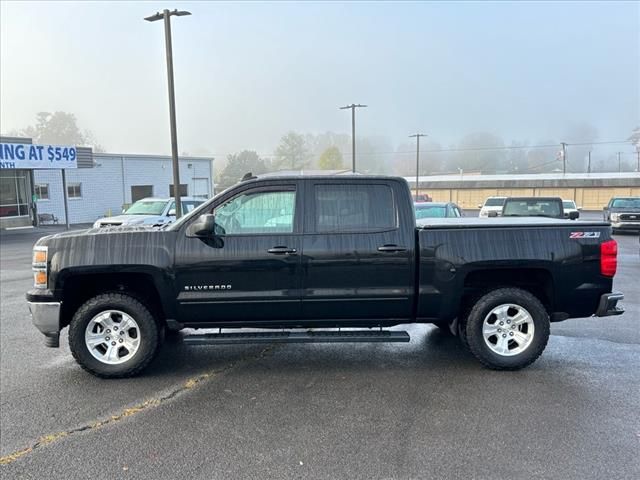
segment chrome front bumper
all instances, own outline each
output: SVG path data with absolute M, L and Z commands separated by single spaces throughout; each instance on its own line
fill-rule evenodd
M 617 306 L 617 302 L 624 299 L 624 295 L 619 292 L 611 292 L 613 293 L 604 294 L 601 296 L 598 308 L 595 314 L 595 316 L 601 317 L 605 316 L 618 315 L 624 313 L 624 309 Z
M 27 302 L 33 323 L 38 330 L 45 335 L 45 345 L 49 347 L 59 347 L 60 319 L 61 302 Z
M 611 221 L 611 227 L 615 229 L 624 230 L 629 230 L 640 231 L 640 222 L 636 221 L 619 221 L 615 222 Z

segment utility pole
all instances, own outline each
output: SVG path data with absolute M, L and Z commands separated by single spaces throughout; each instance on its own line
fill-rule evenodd
M 623 152 L 617 152 L 617 156 L 618 164 L 619 170 L 618 168 L 619 174 L 621 171 L 621 153 Z
M 567 143 L 563 142 L 561 142 L 562 149 L 561 156 L 562 154 L 563 166 L 563 175 L 567 174 L 566 173 L 566 149 Z
M 355 173 L 356 171 L 356 150 L 355 127 L 355 108 L 364 108 L 368 105 L 356 104 L 352 104 L 339 108 L 343 110 L 346 109 L 351 109 L 352 113 L 352 172 Z
M 588 153 L 588 169 L 587 173 L 591 173 L 591 149 Z
M 420 137 L 425 137 L 428 135 L 420 133 L 415 133 L 417 134 L 410 135 L 409 138 L 416 138 L 417 142 L 416 155 L 416 172 L 415 193 L 416 197 L 415 200 L 417 201 L 418 192 L 419 176 L 419 163 L 420 141 Z
M 175 213 L 176 219 L 180 218 L 182 214 L 179 172 L 177 137 L 175 102 L 173 63 L 171 28 L 170 17 L 192 15 L 187 11 L 181 11 L 164 9 L 162 13 L 158 12 L 154 15 L 145 18 L 146 21 L 152 22 L 164 19 L 165 44 L 168 84 L 170 119 L 171 140 L 173 175 L 173 190 L 175 201 Z

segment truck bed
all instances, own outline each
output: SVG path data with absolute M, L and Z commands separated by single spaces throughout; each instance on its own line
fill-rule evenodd
M 546 218 L 500 218 L 465 218 L 425 219 L 418 222 L 416 232 L 418 248 L 418 276 L 419 280 L 416 316 L 423 319 L 453 318 L 459 313 L 450 306 L 464 304 L 464 297 L 472 297 L 491 287 L 515 283 L 527 285 L 544 299 L 553 322 L 568 318 L 591 316 L 597 311 L 599 296 L 612 290 L 612 280 L 600 274 L 600 244 L 610 238 L 610 228 L 608 223 L 596 221 L 581 221 Z

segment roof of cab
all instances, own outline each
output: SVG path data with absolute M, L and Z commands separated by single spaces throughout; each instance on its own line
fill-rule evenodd
M 372 175 L 349 172 L 331 173 L 334 171 L 322 171 L 314 170 L 312 171 L 290 171 L 266 173 L 250 177 L 244 182 L 249 182 L 259 180 L 290 180 L 294 179 L 315 180 L 329 180 L 338 182 L 345 179 L 361 181 L 374 180 L 385 180 L 400 181 L 406 184 L 406 181 L 403 177 L 383 175 Z

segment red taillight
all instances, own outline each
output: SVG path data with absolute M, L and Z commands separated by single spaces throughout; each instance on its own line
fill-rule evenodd
M 600 246 L 600 251 L 601 255 L 600 260 L 600 266 L 601 274 L 605 276 L 612 277 L 615 275 L 617 268 L 617 242 L 614 240 L 609 240 L 604 242 Z

